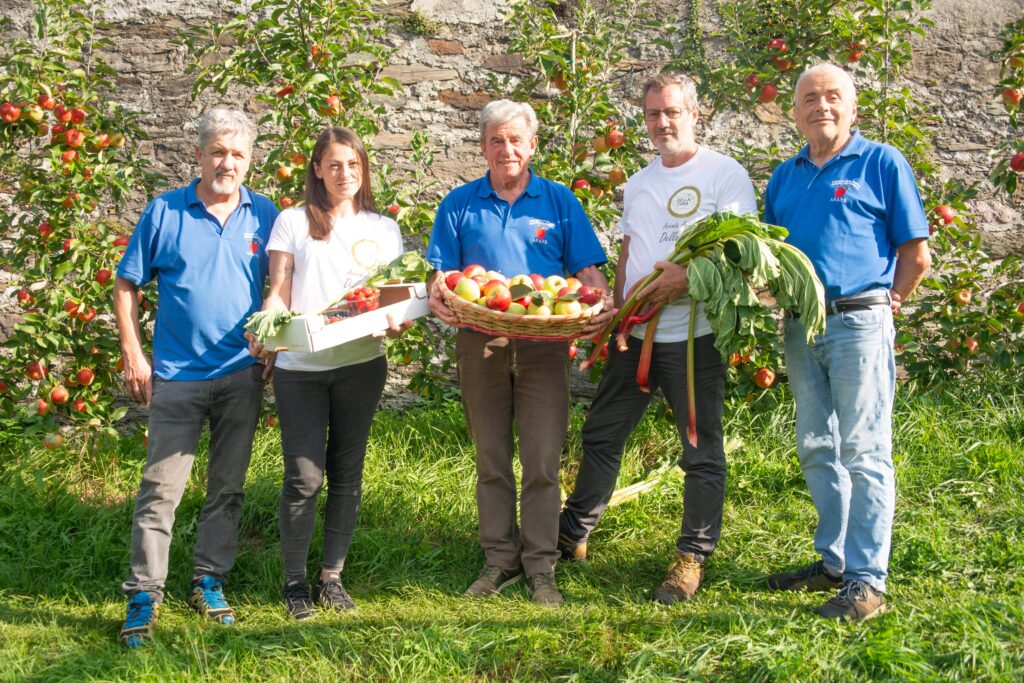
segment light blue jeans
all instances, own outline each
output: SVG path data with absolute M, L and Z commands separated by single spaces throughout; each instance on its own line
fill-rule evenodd
M 877 305 L 869 309 L 828 314 L 825 333 L 817 337 L 814 345 L 807 345 L 800 319 L 785 320 L 785 353 L 790 383 L 796 402 L 797 455 L 819 518 L 814 543 L 829 572 L 850 580 L 862 580 L 881 593 L 885 590 L 895 503 L 895 481 L 892 457 L 892 409 L 895 387 L 894 328 L 890 307 Z

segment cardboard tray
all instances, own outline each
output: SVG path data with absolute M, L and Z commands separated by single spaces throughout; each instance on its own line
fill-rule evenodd
M 391 314 L 396 323 L 421 317 L 429 313 L 426 283 L 409 283 L 405 284 L 379 286 L 380 305 L 377 309 L 329 323 L 327 317 L 321 314 L 300 315 L 295 317 L 279 329 L 278 333 L 264 342 L 267 350 L 313 352 L 340 345 L 388 329 L 387 315 Z

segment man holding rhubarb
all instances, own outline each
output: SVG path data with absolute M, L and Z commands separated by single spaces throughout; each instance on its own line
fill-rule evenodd
M 765 220 L 789 229 L 787 241 L 802 250 L 810 259 L 826 290 L 826 331 L 808 346 L 800 318 L 786 319 L 785 356 L 797 411 L 796 426 L 798 459 L 819 518 L 813 546 L 821 558 L 807 566 L 771 575 L 767 585 L 774 590 L 836 591 L 836 595 L 814 611 L 824 618 L 858 622 L 883 612 L 895 497 L 891 434 L 891 415 L 895 386 L 893 314 L 915 289 L 930 266 L 927 222 L 911 166 L 894 147 L 869 141 L 851 129 L 857 113 L 857 97 L 852 77 L 834 64 L 821 64 L 804 71 L 797 83 L 793 113 L 798 127 L 809 144 L 774 172 L 766 189 Z
M 526 576 L 527 589 L 535 603 L 554 608 L 563 601 L 555 580 L 560 494 L 558 476 L 561 452 L 569 421 L 568 343 L 493 336 L 462 328 L 457 334 L 456 355 L 463 405 L 476 448 L 479 536 L 485 555 L 485 566 L 465 594 L 471 596 L 492 596 Z M 568 188 L 536 176 L 528 166 L 537 146 L 537 117 L 529 104 L 498 100 L 482 109 L 480 124 L 481 150 L 489 168 L 485 176 L 450 191 L 439 207 L 426 258 L 438 271 L 430 289 L 430 309 L 445 323 L 458 327 L 459 322 L 440 294 L 441 271 L 465 268 L 473 263 L 509 275 L 530 273 L 547 276 L 572 274 L 586 285 L 607 290 L 607 280 L 597 267 L 607 260 L 582 206 Z M 515 453 L 513 423 L 518 426 L 519 459 L 522 465 L 522 489 L 517 508 L 516 482 L 511 461 Z M 608 310 L 591 321 L 597 330 L 611 314 Z
M 585 558 L 588 537 L 608 505 L 615 486 L 626 441 L 639 423 L 655 389 L 660 387 L 676 417 L 683 450 L 680 465 L 686 474 L 682 526 L 668 575 L 652 597 L 663 605 L 691 599 L 703 580 L 703 564 L 715 549 L 721 530 L 726 472 L 722 430 L 725 369 L 702 305 L 696 308 L 694 343 L 696 447 L 687 439 L 687 352 L 690 311 L 686 268 L 666 261 L 682 229 L 712 212 L 755 213 L 755 193 L 746 171 L 734 160 L 697 144 L 698 101 L 694 82 L 685 75 L 662 73 L 644 85 L 644 113 L 648 134 L 660 155 L 627 182 L 622 222 L 623 242 L 616 273 L 615 304 L 620 307 L 629 291 L 656 268 L 663 273 L 636 295 L 648 305 L 666 303 L 657 319 L 634 327 L 623 348 L 612 348 L 597 394 L 583 428 L 583 457 L 575 486 L 561 514 L 559 544 L 564 559 Z M 647 325 L 656 325 L 650 358 L 641 357 Z

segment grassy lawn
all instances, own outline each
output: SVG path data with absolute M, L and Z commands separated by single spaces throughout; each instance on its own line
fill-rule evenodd
M 488 679 L 816 681 L 937 680 L 1021 681 L 1024 677 L 1024 407 L 1018 386 L 961 385 L 940 394 L 900 387 L 896 420 L 897 509 L 887 615 L 861 625 L 830 624 L 810 614 L 824 596 L 769 593 L 762 586 L 768 571 L 813 560 L 811 537 L 816 519 L 795 458 L 792 403 L 772 397 L 727 407 L 728 435 L 738 444 L 731 453 L 723 539 L 707 570 L 707 583 L 692 604 L 664 608 L 649 601 L 670 560 L 681 514 L 682 477 L 674 472 L 633 502 L 612 508 L 590 540 L 591 559 L 557 569 L 567 605 L 556 613 L 532 606 L 519 586 L 490 601 L 461 598 L 484 559 L 476 542 L 473 449 L 457 404 L 378 415 L 371 440 L 360 524 L 343 578 L 359 607 L 355 614 L 322 615 L 301 625 L 286 619 L 280 599 L 282 576 L 276 519 L 281 467 L 278 432 L 267 430 L 258 435 L 241 533 L 241 552 L 226 593 L 241 617 L 234 627 L 206 626 L 186 605 L 195 524 L 202 502 L 204 459 L 200 458 L 178 514 L 166 601 L 154 643 L 140 651 L 126 652 L 115 643 L 125 607 L 118 583 L 126 577 L 131 511 L 144 456 L 141 444 L 125 442 L 118 452 L 87 453 L 78 468 L 70 451 L 43 451 L 7 438 L 0 448 L 0 680 L 467 680 Z M 679 451 L 678 441 L 667 421 L 648 416 L 631 442 L 621 484 L 632 483 Z M 580 410 L 566 452 L 567 483 L 579 454 Z

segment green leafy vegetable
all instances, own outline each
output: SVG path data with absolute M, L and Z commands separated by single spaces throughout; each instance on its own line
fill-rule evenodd
M 365 280 L 365 285 L 376 286 L 387 284 L 396 284 L 406 282 L 426 282 L 428 275 L 432 272 L 433 268 L 422 256 L 419 251 L 407 251 L 386 265 L 379 266 L 368 275 Z
M 269 310 L 265 311 L 259 311 L 250 315 L 245 325 L 245 329 L 254 335 L 260 343 L 264 343 L 268 339 L 276 335 L 280 328 L 298 314 L 289 311 L 277 310 Z

